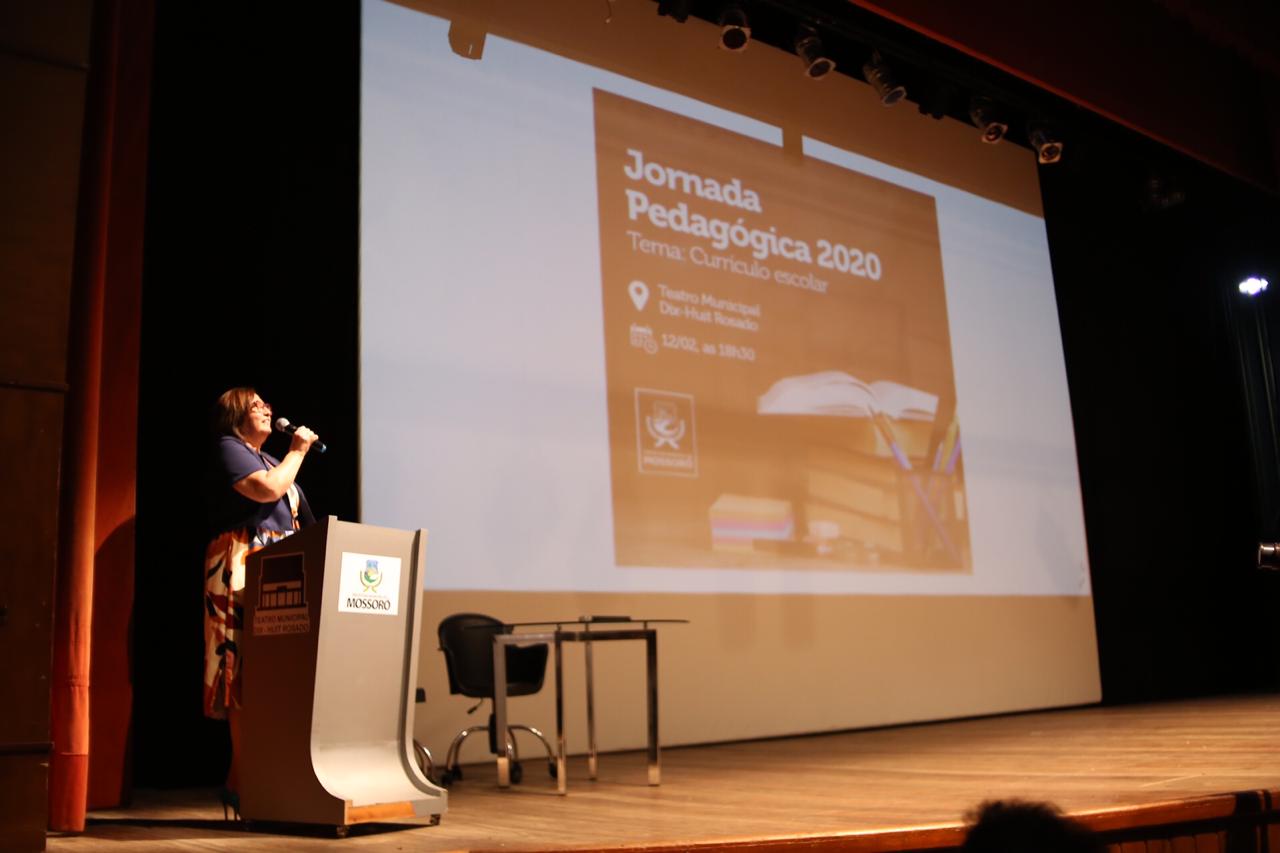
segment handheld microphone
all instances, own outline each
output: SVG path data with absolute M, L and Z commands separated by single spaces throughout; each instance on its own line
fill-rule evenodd
M 288 419 L 281 417 L 274 422 L 274 426 L 276 430 L 283 433 L 292 434 L 296 432 L 297 427 L 291 423 Z M 312 445 L 313 449 L 322 454 L 326 452 L 327 448 L 323 442 L 317 439 Z

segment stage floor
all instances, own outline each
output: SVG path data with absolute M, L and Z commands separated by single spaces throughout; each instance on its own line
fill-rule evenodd
M 1272 792 L 1280 789 L 1280 695 L 1204 699 L 1140 706 L 1085 708 L 767 741 L 663 750 L 663 785 L 646 786 L 643 752 L 601 756 L 599 781 L 588 782 L 583 758 L 570 761 L 569 796 L 558 797 L 541 761 L 525 760 L 525 783 L 508 791 L 497 790 L 492 764 L 470 766 L 450 793 L 449 810 L 439 826 L 352 833 L 346 840 L 255 833 L 224 822 L 211 790 L 139 791 L 131 808 L 93 813 L 83 836 L 49 836 L 50 851 L 263 851 L 404 850 L 427 851 L 716 847 L 720 844 L 757 848 L 792 847 L 871 850 L 943 847 L 958 844 L 963 813 L 984 799 L 1014 797 L 1047 800 L 1103 829 L 1157 822 L 1159 814 L 1194 822 L 1222 811 L 1239 792 Z

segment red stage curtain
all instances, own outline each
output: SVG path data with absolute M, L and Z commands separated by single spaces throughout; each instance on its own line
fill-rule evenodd
M 97 6 L 87 98 L 68 365 L 69 388 L 64 445 L 52 693 L 53 754 L 50 769 L 50 828 L 65 831 L 83 831 L 87 807 L 120 804 L 128 792 L 128 740 L 132 695 L 127 654 L 134 571 L 133 546 L 141 280 L 153 0 L 115 0 Z

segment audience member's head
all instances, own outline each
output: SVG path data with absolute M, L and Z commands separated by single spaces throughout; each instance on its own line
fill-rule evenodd
M 1088 828 L 1064 816 L 1052 804 L 1015 800 L 986 801 L 965 817 L 969 828 L 961 850 L 965 853 L 1103 853 L 1105 848 Z

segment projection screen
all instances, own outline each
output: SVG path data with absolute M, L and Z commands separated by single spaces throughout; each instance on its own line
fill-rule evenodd
M 795 56 L 758 44 L 738 54 L 716 49 L 716 28 L 657 16 L 653 2 L 364 2 L 362 35 L 360 364 L 361 520 L 382 526 L 429 529 L 422 678 L 430 698 L 418 732 L 436 750 L 466 721 L 461 700 L 449 700 L 433 626 L 450 611 L 483 611 L 511 621 L 607 614 L 690 619 L 660 640 L 664 743 L 707 742 L 1087 703 L 1100 697 L 1081 497 L 1051 269 L 1034 155 L 1019 146 L 981 144 L 974 127 L 881 106 L 867 84 L 843 75 L 809 81 Z M 596 661 L 612 721 L 601 733 L 604 749 L 643 743 L 640 652 L 601 646 Z M 539 696 L 522 715 L 550 724 L 550 699 Z

